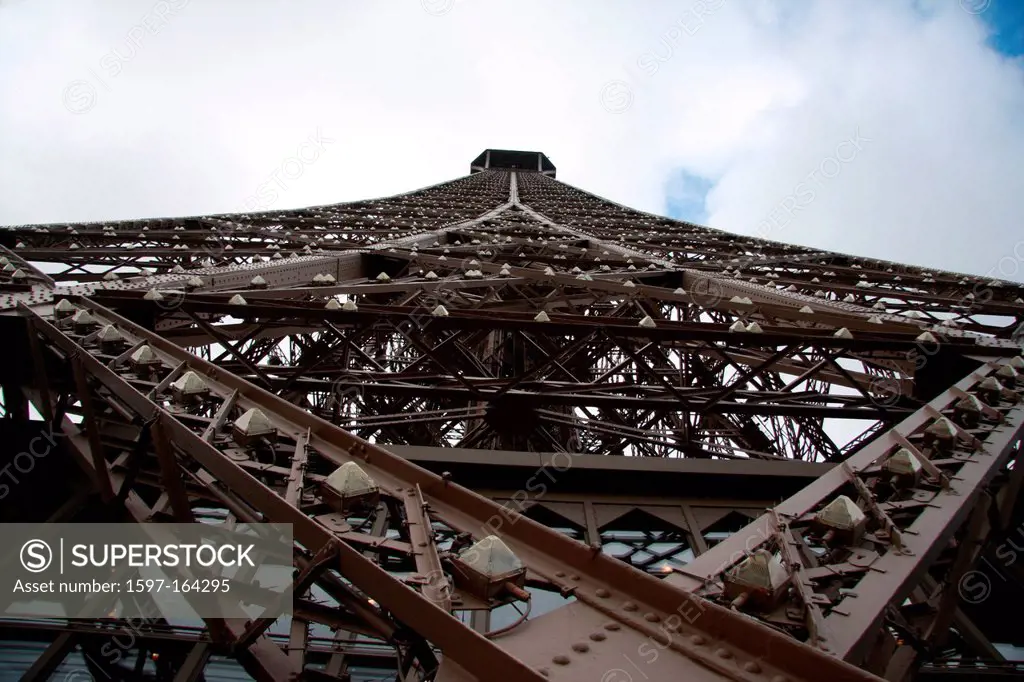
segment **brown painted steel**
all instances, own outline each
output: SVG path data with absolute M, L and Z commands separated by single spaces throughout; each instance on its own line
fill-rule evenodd
M 198 520 L 207 505 L 241 521 L 294 524 L 299 588 L 287 634 L 269 633 L 270 622 L 210 621 L 205 628 L 138 638 L 176 658 L 180 680 L 198 679 L 212 653 L 233 655 L 255 679 L 341 679 L 356 661 L 389 668 L 408 681 L 537 680 L 837 680 L 908 679 L 924 661 L 930 675 L 944 672 L 942 646 L 991 659 L 996 648 L 957 605 L 955 584 L 984 548 L 977 537 L 986 518 L 1005 533 L 1014 513 L 1024 408 L 1009 391 L 995 399 L 978 384 L 1019 353 L 1024 286 L 742 237 L 628 209 L 555 180 L 554 167 L 542 153 L 487 150 L 473 163 L 471 176 L 393 197 L 297 210 L 105 224 L 21 226 L 0 233 L 0 310 L 19 310 L 29 331 L 23 365 L 3 370 L 4 398 L 10 412 L 27 412 L 26 398 L 64 433 L 67 449 L 92 485 L 46 518 L 120 510 L 138 522 Z M 575 600 L 492 633 L 480 630 L 490 617 L 455 618 L 497 608 L 519 589 L 485 600 L 444 577 L 456 544 L 498 535 L 526 567 L 529 587 Z M 724 595 L 719 578 L 758 547 L 771 548 L 788 580 L 773 612 Z M 365 522 L 326 503 L 326 475 L 347 461 L 357 463 L 380 487 L 381 503 Z M 852 495 L 872 526 L 869 538 L 819 539 L 814 515 L 841 493 Z M 92 643 L 105 632 L 103 624 L 71 622 L 23 630 L 52 643 L 30 674 L 54 670 L 76 641 Z M 923 433 L 973 397 L 984 398 L 981 421 L 948 453 Z M 127 344 L 104 350 L 91 332 L 58 325 L 54 304 L 68 299 L 120 331 Z M 169 404 L 169 384 L 191 369 L 210 389 L 200 408 Z M 269 464 L 265 445 L 231 429 L 239 413 L 260 408 L 274 425 Z M 901 447 L 923 473 L 909 481 L 884 475 L 882 462 Z M 619 524 L 643 524 L 648 543 L 614 559 Z M 146 344 L 160 357 L 152 379 L 132 370 L 127 358 Z M 657 576 L 648 571 L 687 546 L 696 558 Z M 966 525 L 977 499 L 1002 499 L 1000 510 Z M 718 524 L 751 517 L 769 512 L 719 543 Z M 840 419 L 857 430 L 842 441 L 826 425 Z M 315 583 L 336 603 L 316 604 L 309 589 Z M 314 635 L 317 622 L 336 632 L 332 640 Z M 950 622 L 965 641 L 944 640 Z M 376 649 L 354 639 L 354 632 L 375 639 Z M 516 512 L 552 519 L 550 528 Z

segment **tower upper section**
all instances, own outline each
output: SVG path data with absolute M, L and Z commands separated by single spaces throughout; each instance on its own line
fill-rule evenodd
M 471 162 L 471 174 L 494 168 L 501 169 L 532 171 L 540 172 L 554 178 L 556 173 L 555 167 L 544 153 L 538 152 L 492 149 L 487 149 Z

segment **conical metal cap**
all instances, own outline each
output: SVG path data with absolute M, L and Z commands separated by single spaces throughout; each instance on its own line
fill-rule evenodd
M 728 579 L 733 583 L 761 590 L 774 591 L 783 585 L 789 579 L 785 568 L 777 558 L 769 552 L 763 549 L 758 549 L 754 553 L 728 572 Z
M 890 473 L 898 475 L 912 476 L 916 475 L 922 470 L 922 466 L 919 460 L 910 451 L 905 448 L 901 448 L 888 459 L 884 463 L 883 468 Z
M 355 462 L 345 462 L 326 479 L 325 484 L 333 491 L 341 497 L 353 497 L 377 492 L 379 489 L 375 481 Z
M 207 391 L 208 387 L 204 379 L 193 371 L 189 370 L 170 385 L 172 388 L 184 395 L 196 395 Z
M 97 337 L 99 341 L 106 343 L 115 343 L 123 340 L 123 335 L 112 325 L 107 325 L 102 328 Z
M 940 418 L 926 429 L 925 433 L 932 435 L 942 440 L 949 440 L 954 438 L 957 434 L 957 430 L 954 424 L 947 418 Z
M 459 557 L 465 564 L 473 570 L 492 579 L 522 570 L 523 564 L 507 545 L 497 536 L 492 535 L 486 537 L 460 553 Z
M 840 495 L 818 512 L 815 516 L 816 521 L 826 526 L 840 530 L 853 530 L 866 519 L 866 515 L 856 504 L 852 499 L 844 495 Z
M 152 348 L 148 345 L 143 345 L 133 352 L 130 357 L 131 362 L 138 364 L 153 364 L 159 362 L 159 360 Z
M 253 407 L 247 411 L 234 422 L 234 427 L 240 432 L 245 435 L 257 435 L 269 432 L 275 430 L 269 418 L 258 408 Z

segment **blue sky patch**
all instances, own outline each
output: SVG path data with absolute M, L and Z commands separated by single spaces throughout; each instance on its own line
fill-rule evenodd
M 694 223 L 705 224 L 708 216 L 705 203 L 706 197 L 714 183 L 710 179 L 679 170 L 670 178 L 665 187 L 667 216 Z
M 988 42 L 992 48 L 1005 55 L 1012 57 L 1024 56 L 1024 3 L 1019 0 L 990 0 L 988 7 L 981 13 L 980 18 L 985 22 L 992 32 Z

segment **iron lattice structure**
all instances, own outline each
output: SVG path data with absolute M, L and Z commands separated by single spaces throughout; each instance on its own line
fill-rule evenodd
M 2 373 L 4 441 L 18 444 L 51 427 L 58 450 L 20 477 L 1 503 L 2 521 L 264 522 L 293 523 L 298 581 L 293 618 L 279 621 L 152 622 L 132 630 L 132 643 L 113 661 L 102 649 L 126 624 L 107 620 L 5 621 L 3 650 L 34 652 L 22 679 L 47 679 L 81 664 L 95 679 L 202 680 L 242 669 L 257 680 L 772 680 L 910 680 L 968 673 L 1020 679 L 990 642 L 1020 643 L 1021 633 L 992 614 L 1022 600 L 1020 567 L 1007 567 L 992 601 L 964 599 L 964 582 L 1020 521 L 1023 362 L 1015 335 L 1024 315 L 1022 286 L 740 236 L 632 210 L 560 182 L 544 154 L 489 149 L 474 160 L 466 177 L 395 197 L 295 210 L 124 222 L 12 227 L 4 231 L 0 302 L 11 356 Z M 379 501 L 364 511 L 330 506 L 327 477 L 353 461 L 379 486 Z M 526 570 L 510 580 L 467 568 L 465 548 L 477 542 L 508 548 Z M 270 425 L 256 434 L 236 427 L 240 415 L 256 408 Z M 170 389 L 188 373 L 197 391 L 189 401 Z

